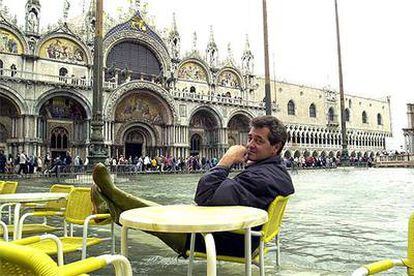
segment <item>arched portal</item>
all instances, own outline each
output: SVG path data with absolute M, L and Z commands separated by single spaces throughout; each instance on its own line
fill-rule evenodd
M 199 155 L 202 157 L 212 158 L 213 157 L 217 157 L 217 152 L 218 137 L 219 123 L 216 117 L 214 116 L 213 111 L 206 108 L 207 109 L 201 109 L 195 112 L 192 116 L 190 120 L 189 128 L 190 140 L 196 134 L 202 137 L 199 150 L 195 150 L 190 152 L 191 155 Z
M 124 153 L 126 158 L 132 157 L 133 160 L 136 157 L 144 156 L 149 154 L 152 158 L 154 154 L 153 149 L 155 145 L 155 141 L 153 131 L 149 126 L 141 125 L 136 125 L 130 127 L 125 133 L 123 139 L 124 143 Z
M 114 127 L 116 135 L 112 152 L 113 157 L 124 153 L 126 157 L 130 156 L 134 157 L 147 155 L 152 157 L 169 154 L 168 142 L 166 133 L 170 132 L 169 125 L 173 120 L 171 108 L 164 99 L 147 90 L 133 90 L 121 97 L 116 106 L 114 120 Z
M 237 114 L 231 118 L 228 124 L 228 140 L 229 146 L 237 144 L 246 145 L 248 141 L 248 135 L 250 127 L 249 126 L 250 119 L 245 115 L 243 114 Z
M 88 123 L 87 113 L 83 105 L 73 98 L 63 96 L 57 96 L 49 99 L 42 105 L 39 112 L 38 127 L 38 136 L 43 140 L 44 150 L 51 153 L 53 157 L 62 156 L 64 157 L 68 152 L 72 155 L 86 156 L 86 149 L 85 145 L 87 140 Z
M 16 104 L 11 100 L 7 98 L 0 95 L 0 150 L 7 151 L 7 141 L 12 138 L 17 137 L 16 127 L 18 123 L 18 117 L 20 113 L 18 108 Z
M 200 152 L 202 143 L 202 139 L 200 135 L 198 134 L 193 134 L 191 138 L 191 142 L 190 149 L 191 153 L 193 153 L 197 155 Z

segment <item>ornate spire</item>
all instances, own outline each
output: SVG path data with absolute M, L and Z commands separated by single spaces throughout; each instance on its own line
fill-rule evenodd
M 226 63 L 233 65 L 234 65 L 234 59 L 232 50 L 230 41 L 227 46 L 227 50 L 228 54 L 227 58 Z
M 245 47 L 244 53 L 251 53 L 250 45 L 249 41 L 248 34 L 246 34 L 246 38 Z
M 136 12 L 141 10 L 141 1 L 139 0 L 128 0 L 130 4 L 129 9 L 130 13 L 135 14 Z
M 248 75 L 252 75 L 254 70 L 254 57 L 251 51 L 248 36 L 246 33 L 246 38 L 245 49 L 242 58 L 242 70 L 243 74 Z
M 139 0 L 135 0 L 135 8 L 136 10 L 140 10 L 141 8 L 141 1 Z
M 197 34 L 195 30 L 193 33 L 193 45 L 192 50 L 193 52 L 197 52 Z
M 176 18 L 175 12 L 173 12 L 173 16 L 172 31 L 174 33 L 178 33 L 177 29 Z
M 66 23 L 67 23 L 69 10 L 70 8 L 70 4 L 68 0 L 64 0 L 63 5 L 63 22 Z
M 26 5 L 26 10 L 25 23 L 26 21 L 25 29 L 26 33 L 30 35 L 39 35 L 40 12 L 41 6 L 38 0 L 27 0 Z
M 180 53 L 180 45 L 181 39 L 179 34 L 177 28 L 175 13 L 173 13 L 173 18 L 172 27 L 170 31 L 168 40 L 170 49 L 171 55 L 173 59 L 178 60 Z
M 208 26 L 210 27 L 210 31 L 209 44 L 211 45 L 215 45 L 214 34 L 213 27 L 212 25 Z
M 85 38 L 87 42 L 89 45 L 93 45 L 95 28 L 96 12 L 95 8 L 96 6 L 96 0 L 91 0 L 89 8 L 87 14 L 86 12 L 85 20 L 84 25 L 85 23 Z
M 207 46 L 206 53 L 206 59 L 208 64 L 212 67 L 217 67 L 218 63 L 218 48 L 215 42 L 214 37 L 213 27 L 210 24 L 210 33 L 209 42 Z

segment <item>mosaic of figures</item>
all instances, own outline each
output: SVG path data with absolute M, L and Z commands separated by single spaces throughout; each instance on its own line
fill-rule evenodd
M 76 63 L 86 62 L 86 56 L 84 52 L 78 45 L 68 39 L 56 38 L 50 40 L 43 44 L 42 49 L 41 47 L 40 55 L 47 58 L 70 62 L 78 62 Z
M 204 111 L 199 111 L 193 116 L 190 122 L 190 126 L 193 128 L 198 128 L 210 130 L 217 128 L 217 123 L 215 119 L 208 113 Z
M 18 54 L 22 53 L 22 48 L 23 48 L 21 44 L 15 35 L 5 30 L 0 30 L 0 52 L 10 53 L 14 54 Z
M 228 124 L 228 128 L 232 130 L 244 131 L 249 130 L 249 124 L 250 120 L 246 116 L 240 115 L 236 115 L 230 120 Z
M 157 125 L 163 125 L 167 121 L 163 117 L 167 115 L 162 111 L 166 109 L 158 100 L 151 96 L 141 93 L 139 94 L 135 93 L 128 96 L 121 101 L 118 106 L 116 110 L 116 121 L 120 122 L 131 121 L 142 121 Z
M 86 119 L 86 115 L 84 110 L 82 106 L 76 101 L 72 99 L 63 97 L 56 97 L 51 99 L 43 105 L 42 110 L 41 108 L 40 114 L 44 116 L 48 119 L 67 119 L 74 120 L 78 121 Z
M 178 78 L 191 80 L 202 81 L 207 81 L 207 76 L 205 71 L 201 66 L 197 64 L 192 62 L 188 62 L 181 66 L 178 73 Z
M 237 76 L 237 75 L 230 71 L 225 71 L 221 73 L 218 79 L 218 84 L 224 86 L 228 87 L 232 87 L 236 88 L 240 87 L 240 82 L 238 77 Z

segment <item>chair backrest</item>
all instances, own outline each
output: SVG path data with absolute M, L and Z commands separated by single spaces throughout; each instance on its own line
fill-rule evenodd
M 71 223 L 78 224 L 83 224 L 86 217 L 92 214 L 93 207 L 90 194 L 91 188 L 73 188 L 68 197 L 66 206 L 65 215 L 65 220 Z
M 16 245 L 16 244 L 0 241 L 0 275 L 38 275 L 47 276 L 58 275 L 58 267 L 56 263 L 46 254 L 36 249 L 26 246 Z
M 4 182 L 3 187 L 1 191 L 1 194 L 12 194 L 16 193 L 17 188 L 18 186 L 18 182 L 9 181 L 5 181 L 7 182 Z
M 409 267 L 408 270 L 408 275 L 414 275 L 414 212 L 410 217 L 409 223 L 408 236 L 407 258 L 407 263 L 405 264 Z
M 50 192 L 55 193 L 70 193 L 74 187 L 73 185 L 54 184 L 54 185 L 51 186 L 50 191 Z M 55 209 L 61 209 L 66 207 L 67 201 L 68 200 L 60 200 L 56 201 L 51 201 L 47 202 L 46 207 L 46 208 Z
M 263 235 L 262 238 L 265 243 L 271 241 L 278 234 L 280 230 L 280 226 L 284 215 L 285 210 L 289 197 L 277 196 L 275 200 L 271 203 L 268 209 L 268 221 L 263 225 L 262 230 Z

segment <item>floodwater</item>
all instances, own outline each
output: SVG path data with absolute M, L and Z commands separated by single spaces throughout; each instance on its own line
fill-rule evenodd
M 292 176 L 296 190 L 295 195 L 289 200 L 281 232 L 281 268 L 275 269 L 275 256 L 272 252 L 266 256 L 266 275 L 349 275 L 362 264 L 386 258 L 396 259 L 406 256 L 408 216 L 414 211 L 414 169 L 340 169 L 330 170 L 300 171 Z M 186 275 L 187 260 L 177 259 L 176 254 L 156 238 L 137 230 L 129 230 L 129 258 L 132 264 L 134 275 Z M 130 178 L 130 182 L 118 186 L 135 195 L 163 204 L 191 204 L 199 175 L 139 175 Z M 53 181 L 49 179 L 21 180 L 20 191 L 46 191 Z M 223 262 L 218 264 L 218 275 L 243 275 L 244 265 Z M 109 252 L 109 242 L 90 248 L 89 255 L 97 255 Z M 196 262 L 194 275 L 205 275 L 207 263 L 203 260 Z M 404 268 L 397 268 L 384 275 L 406 275 Z M 106 269 L 92 275 L 111 275 L 111 269 Z M 120 227 L 117 227 L 117 249 L 119 252 Z M 107 230 L 91 231 L 97 235 L 107 234 Z M 67 256 L 66 261 L 71 261 L 78 256 Z M 253 266 L 253 274 L 258 276 L 258 269 Z

